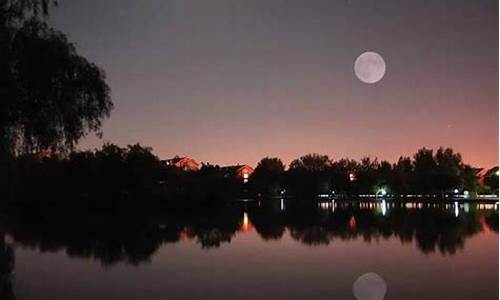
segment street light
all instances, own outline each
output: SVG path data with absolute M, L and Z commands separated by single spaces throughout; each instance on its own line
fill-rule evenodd
M 384 197 L 387 195 L 387 192 L 385 188 L 379 188 L 377 192 L 376 193 L 376 200 L 379 194 L 381 194 L 383 198 Z
M 355 181 L 356 177 L 355 179 L 355 174 L 353 173 L 349 173 L 349 180 L 352 181 L 350 182 Z

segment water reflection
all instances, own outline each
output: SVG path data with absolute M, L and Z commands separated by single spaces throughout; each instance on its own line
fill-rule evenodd
M 14 299 L 13 288 L 14 279 L 13 275 L 14 265 L 14 253 L 12 248 L 5 240 L 4 235 L 0 228 L 0 299 L 6 299 L 4 300 Z
M 292 237 L 306 244 L 314 245 L 331 243 L 336 239 L 346 240 L 360 238 L 369 243 L 374 240 L 396 237 L 403 243 L 415 242 L 419 250 L 426 255 L 437 251 L 443 254 L 453 255 L 456 251 L 464 247 L 466 239 L 482 231 L 491 230 L 498 232 L 498 217 L 497 204 L 491 203 L 458 203 L 408 202 L 404 203 L 381 201 L 331 203 L 327 202 L 319 203 L 318 206 L 323 213 L 323 217 L 307 218 L 309 224 L 297 226 L 296 219 L 287 223 L 293 231 Z
M 187 240 L 194 241 L 203 249 L 212 249 L 221 247 L 229 243 L 236 236 L 255 231 L 264 241 L 279 240 L 287 233 L 294 240 L 308 246 L 328 245 L 332 243 L 358 239 L 368 243 L 382 239 L 396 238 L 403 244 L 415 244 L 420 251 L 425 254 L 439 253 L 445 255 L 452 255 L 464 247 L 468 238 L 480 232 L 487 230 L 498 232 L 498 214 L 494 204 L 412 202 L 402 203 L 385 200 L 381 201 L 353 202 L 337 200 L 319 203 L 317 209 L 294 208 L 281 199 L 275 201 L 268 201 L 260 205 L 236 205 L 223 211 L 200 214 L 162 214 L 155 216 L 102 216 L 61 218 L 42 216 L 36 218 L 23 216 L 5 216 L 0 218 L 0 225 L 17 245 L 44 252 L 65 251 L 68 256 L 98 260 L 103 265 L 110 265 L 120 262 L 135 265 L 149 261 L 151 257 L 164 243 L 177 243 Z M 0 268 L 6 269 L 5 261 L 8 257 L 8 248 L 3 241 L 0 245 Z M 8 282 L 3 276 L 1 282 Z

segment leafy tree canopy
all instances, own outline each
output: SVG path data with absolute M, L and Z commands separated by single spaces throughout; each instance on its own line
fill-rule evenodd
M 314 153 L 315 154 L 307 154 L 297 159 L 293 160 L 290 164 L 290 170 L 303 170 L 311 172 L 324 171 L 328 169 L 331 165 L 331 159 L 326 155 L 322 155 Z
M 7 0 L 0 3 L 0 41 L 2 45 L 0 55 L 0 81 L 2 85 L 0 111 L 0 136 L 3 152 L 21 153 L 45 150 L 62 151 L 71 150 L 81 138 L 91 132 L 100 133 L 103 118 L 108 117 L 113 106 L 110 97 L 110 90 L 105 81 L 104 72 L 97 66 L 78 54 L 73 44 L 69 42 L 63 33 L 48 26 L 44 18 L 48 13 L 50 6 L 57 2 L 45 0 Z

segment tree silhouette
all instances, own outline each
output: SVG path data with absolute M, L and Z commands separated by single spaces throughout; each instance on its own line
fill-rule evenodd
M 314 153 L 312 154 L 308 154 L 294 160 L 290 164 L 290 170 L 300 169 L 309 172 L 318 172 L 325 171 L 331 166 L 331 162 L 330 158 L 326 155 L 322 155 Z
M 499 176 L 498 171 L 499 173 L 499 167 L 497 166 L 490 169 L 485 173 L 484 177 L 484 181 L 485 185 L 489 188 L 490 191 L 498 194 L 499 188 Z
M 459 153 L 455 153 L 451 148 L 442 149 L 444 148 L 440 148 L 436 151 L 435 158 L 436 164 L 435 185 L 438 190 L 442 193 L 455 189 L 456 187 L 460 185 L 460 176 L 463 170 L 463 165 L 461 156 Z
M 13 186 L 12 167 L 12 157 L 17 154 L 46 150 L 55 151 L 66 151 L 73 148 L 80 138 L 92 132 L 99 134 L 103 119 L 109 115 L 113 106 L 111 101 L 109 88 L 105 81 L 104 72 L 97 66 L 78 54 L 73 44 L 69 42 L 63 33 L 49 27 L 46 21 L 50 7 L 56 5 L 57 1 L 45 0 L 1 0 L 0 5 L 0 87 L 0 159 L 0 185 L 8 187 Z
M 257 165 L 255 169 L 250 178 L 250 182 L 255 191 L 260 194 L 264 196 L 275 196 L 279 194 L 281 190 L 282 186 L 282 176 L 285 171 L 285 166 L 283 162 L 278 158 L 272 158 L 266 157 L 261 160 Z
M 356 172 L 356 189 L 358 193 L 366 193 L 373 192 L 373 190 L 380 180 L 378 172 L 380 167 L 379 161 L 375 158 L 373 159 L 369 157 L 363 157 L 361 161 Z
M 330 174 L 332 182 L 332 186 L 336 193 L 343 192 L 349 194 L 353 192 L 354 186 L 349 177 L 350 174 L 355 174 L 359 168 L 358 162 L 354 160 L 345 158 L 334 162 L 333 161 L 330 170 Z
M 55 150 L 71 149 L 81 137 L 92 131 L 99 131 L 103 118 L 109 116 L 112 106 L 109 94 L 109 88 L 104 80 L 104 72 L 98 67 L 77 54 L 74 46 L 68 42 L 64 34 L 48 27 L 45 23 L 35 20 L 31 20 L 24 23 L 22 27 L 17 31 L 11 45 L 10 66 L 12 83 L 10 87 L 11 91 L 4 104 L 6 117 L 1 124 L 5 140 L 12 150 L 20 152 L 37 151 L 46 149 Z
M 0 5 L 1 11 L 11 22 L 18 21 L 22 21 L 29 17 L 39 18 L 48 16 L 50 6 L 57 6 L 58 2 L 54 0 L 3 0 Z
M 0 235 L 0 299 L 11 300 L 15 299 L 14 294 L 13 288 L 14 274 L 13 276 L 14 268 L 14 253 L 12 248 L 4 242 L 4 235 L 2 232 Z
M 300 196 L 298 199 L 308 199 L 308 196 L 314 196 L 320 193 L 329 192 L 330 190 L 331 181 L 329 171 L 333 163 L 327 155 L 313 154 L 308 154 L 292 161 L 286 176 L 287 189 Z
M 363 194 L 374 194 L 383 187 L 391 196 L 407 195 L 412 193 L 439 196 L 443 199 L 456 188 L 469 191 L 471 197 L 480 192 L 490 192 L 498 177 L 495 170 L 490 170 L 485 179 L 486 187 L 480 186 L 478 169 L 462 163 L 460 155 L 450 150 L 438 150 L 434 156 L 432 150 L 420 149 L 414 159 L 402 158 L 395 164 L 370 158 L 363 158 L 361 162 L 345 159 L 331 161 L 327 156 L 306 155 L 294 161 L 288 170 L 284 170 L 284 164 L 277 158 L 265 158 L 260 161 L 247 184 L 226 168 L 215 165 L 205 164 L 198 171 L 186 172 L 176 167 L 163 164 L 150 148 L 136 144 L 123 147 L 107 143 L 95 151 L 76 151 L 68 155 L 54 154 L 47 156 L 32 154 L 19 155 L 15 161 L 16 184 L 11 186 L 15 193 L 3 198 L 15 200 L 11 203 L 24 203 L 33 209 L 41 209 L 37 205 L 50 207 L 49 203 L 67 205 L 78 203 L 83 206 L 119 209 L 151 209 L 151 205 L 183 209 L 209 209 L 220 208 L 238 199 L 256 198 L 265 202 L 276 195 L 308 202 L 303 204 L 315 206 L 319 197 L 357 197 Z
M 430 192 L 434 190 L 434 180 L 436 173 L 437 165 L 434 159 L 433 150 L 422 148 L 417 151 L 417 152 L 414 156 L 413 165 L 414 163 L 414 173 L 413 171 L 415 189 L 422 193 L 426 193 Z
M 391 186 L 394 191 L 400 194 L 406 194 L 412 191 L 413 184 L 412 180 L 413 168 L 412 160 L 408 157 L 400 157 L 397 162 L 393 167 L 393 181 Z
M 482 190 L 483 188 L 480 183 L 480 179 L 479 172 L 482 170 L 479 168 L 475 168 L 468 165 L 464 164 L 460 173 L 460 179 L 459 177 L 460 185 L 463 189 L 473 193 L 474 194 L 475 194 Z

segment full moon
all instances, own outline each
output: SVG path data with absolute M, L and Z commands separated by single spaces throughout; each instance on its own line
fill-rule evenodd
M 357 77 L 363 82 L 370 84 L 376 83 L 382 79 L 385 73 L 386 69 L 386 65 L 384 60 L 381 55 L 375 52 L 368 51 L 361 54 L 356 60 L 354 66 L 354 70 Z

